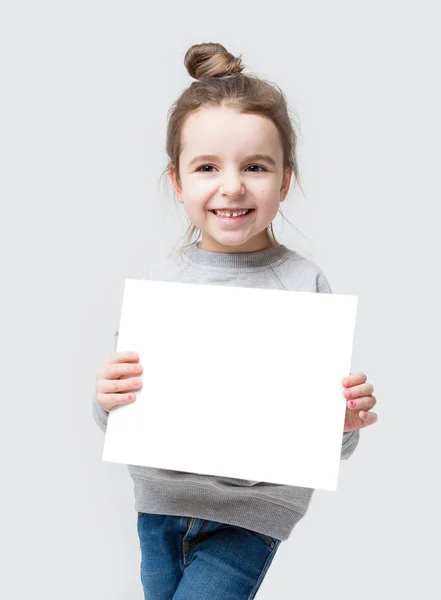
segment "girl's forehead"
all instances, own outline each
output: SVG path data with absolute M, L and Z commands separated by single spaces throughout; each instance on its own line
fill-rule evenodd
M 191 113 L 186 120 L 186 122 L 199 123 L 202 121 L 208 123 L 228 123 L 235 124 L 239 123 L 243 126 L 256 124 L 258 122 L 264 123 L 271 120 L 264 116 L 256 113 L 245 113 L 235 108 L 224 106 L 204 106 Z
M 275 148 L 280 145 L 280 138 L 276 127 L 271 120 L 261 115 L 245 113 L 240 113 L 235 110 L 217 107 L 212 107 L 192 113 L 185 122 L 181 134 L 181 145 L 182 151 L 209 153 L 212 143 L 221 149 L 233 146 L 237 147 L 243 146 L 246 151 L 259 152 L 263 153 L 271 147 Z

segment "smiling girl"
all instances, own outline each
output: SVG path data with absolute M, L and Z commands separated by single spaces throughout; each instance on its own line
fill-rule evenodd
M 288 193 L 292 178 L 298 183 L 299 177 L 296 154 L 296 133 L 289 117 L 285 97 L 279 88 L 259 78 L 242 73 L 244 65 L 221 45 L 208 43 L 191 46 L 185 57 L 186 68 L 195 81 L 182 93 L 170 111 L 166 145 L 169 162 L 166 169 L 178 201 L 183 205 L 190 221 L 187 244 L 152 268 L 148 275 L 151 279 L 194 283 L 332 293 L 324 273 L 316 264 L 277 241 L 271 225 Z M 314 490 L 308 488 L 129 465 L 129 473 L 133 479 L 141 553 L 141 578 L 146 600 L 248 600 L 254 598 L 282 541 L 287 540 L 295 526 L 306 513 Z M 104 363 L 97 374 L 93 411 L 96 422 L 105 432 L 109 410 L 136 400 L 136 392 L 142 385 L 143 368 L 136 353 L 115 351 Z M 349 374 L 342 382 L 343 395 L 347 402 L 342 442 L 341 459 L 349 459 L 359 442 L 359 430 L 374 423 L 378 417 L 369 410 L 377 403 L 365 373 Z M 183 451 L 203 452 L 189 418 L 182 426 Z M 240 349 L 232 340 L 231 356 L 227 362 L 240 369 Z M 277 444 L 277 431 L 261 441 L 270 446 Z M 241 317 L 239 309 L 237 315 L 222 315 L 226 319 Z M 216 423 L 207 422 L 207 427 L 215 427 Z

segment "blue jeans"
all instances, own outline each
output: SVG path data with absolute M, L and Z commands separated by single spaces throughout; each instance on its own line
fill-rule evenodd
M 240 527 L 192 517 L 144 513 L 138 513 L 137 526 L 141 549 L 141 577 L 145 600 L 250 600 L 254 598 L 270 566 L 281 540 Z

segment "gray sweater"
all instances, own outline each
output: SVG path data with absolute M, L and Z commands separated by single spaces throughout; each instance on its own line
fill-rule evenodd
M 314 489 L 310 488 L 231 478 L 133 465 L 128 465 L 128 471 L 133 480 L 135 501 L 134 509 L 138 512 L 165 514 L 194 517 L 242 527 L 282 540 L 288 539 L 295 525 L 306 514 Z M 249 253 L 218 253 L 201 250 L 195 242 L 182 251 L 161 260 L 142 273 L 139 278 L 143 279 L 214 285 L 280 289 L 326 293 L 333 293 L 323 272 L 315 263 L 283 245 Z M 359 442 L 360 431 L 356 430 L 342 434 L 341 459 L 349 459 Z M 94 392 L 92 404 L 94 420 L 102 430 L 106 430 L 108 414 L 98 403 Z M 185 447 L 193 449 L 195 440 L 189 432 Z M 142 379 L 148 377 L 148 365 L 143 365 Z M 277 438 L 270 434 L 267 443 L 277 443 Z M 115 352 L 118 332 L 115 331 Z

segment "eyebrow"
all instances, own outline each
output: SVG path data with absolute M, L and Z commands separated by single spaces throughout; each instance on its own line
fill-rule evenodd
M 276 164 L 274 160 L 270 155 L 258 153 L 259 154 L 254 154 L 249 156 L 245 158 L 245 161 L 260 160 L 266 161 L 274 167 L 276 167 Z M 202 161 L 214 161 L 219 158 L 215 155 L 200 155 L 193 158 L 188 164 L 189 168 L 196 163 Z

